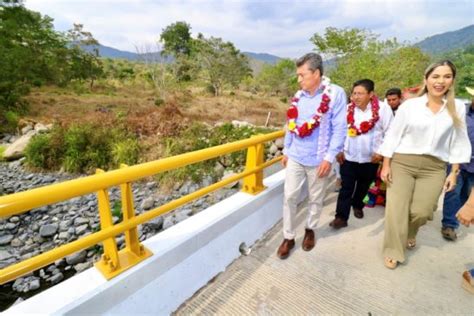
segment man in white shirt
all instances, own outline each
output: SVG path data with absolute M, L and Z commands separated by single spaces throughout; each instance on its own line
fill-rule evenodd
M 339 229 L 346 226 L 350 213 L 351 205 L 354 209 L 354 216 L 361 219 L 364 215 L 363 210 L 364 205 L 363 200 L 368 190 L 371 183 L 376 179 L 376 175 L 379 165 L 383 158 L 378 152 L 386 132 L 393 118 L 393 114 L 391 109 L 387 104 L 380 102 L 374 94 L 374 82 L 369 79 L 362 79 L 353 84 L 351 99 L 352 102 L 348 104 L 347 109 L 348 136 L 346 139 L 343 152 L 338 154 L 337 159 L 341 165 L 340 170 L 342 181 L 342 186 L 339 192 L 335 218 L 330 224 L 334 229 Z

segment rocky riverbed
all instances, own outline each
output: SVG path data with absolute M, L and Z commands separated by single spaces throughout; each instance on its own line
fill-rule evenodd
M 23 214 L 0 219 L 0 269 L 12 264 L 29 258 L 92 233 L 100 229 L 96 194 L 85 196 L 31 210 Z M 99 259 L 101 254 L 101 246 L 96 246 L 71 255 L 26 276 L 19 278 L 0 287 L 0 311 L 17 300 L 28 297 L 43 289 L 60 282 L 68 277 L 92 267 L 93 263 Z M 9 163 L 0 163 L 0 194 L 10 194 L 79 177 L 61 173 L 34 173 L 25 171 L 20 160 Z M 169 227 L 185 219 L 215 203 L 235 193 L 239 189 L 235 186 L 222 189 L 192 202 L 170 213 L 157 218 L 138 227 L 140 241 L 144 240 Z M 132 188 L 135 201 L 136 213 L 140 214 L 212 183 L 212 179 L 206 178 L 199 184 L 187 183 L 166 194 L 161 192 L 156 182 L 152 180 L 134 183 Z M 116 206 L 120 198 L 120 191 L 118 187 L 114 187 L 109 190 L 111 204 Z M 118 247 L 124 247 L 124 235 L 116 237 Z M 113 219 L 115 223 L 121 219 L 115 215 Z
M 66 201 L 34 209 L 22 214 L 0 219 L 0 269 L 29 258 L 85 236 L 100 229 L 96 193 Z M 14 303 L 18 302 L 91 267 L 100 258 L 102 250 L 100 244 L 71 255 L 39 270 L 0 286 L 0 312 Z M 81 176 L 58 172 L 52 173 L 36 173 L 27 171 L 23 166 L 23 159 L 10 162 L 0 162 L 0 196 L 77 178 Z M 139 239 L 142 241 L 239 191 L 237 182 L 192 202 L 167 214 L 154 219 L 138 227 Z M 207 177 L 200 183 L 189 182 L 176 186 L 172 192 L 161 192 L 158 183 L 151 178 L 146 181 L 133 183 L 132 188 L 136 213 L 140 214 L 213 183 L 213 178 Z M 109 191 L 114 223 L 120 222 L 120 187 L 111 187 Z M 266 159 L 281 155 L 283 140 L 279 139 L 271 144 Z M 8 147 L 16 138 L 12 134 L 0 138 L 0 144 Z M 220 171 L 225 179 L 234 173 L 220 165 Z M 119 248 L 124 248 L 124 235 L 115 237 Z M 268 175 L 280 169 L 278 165 L 263 171 Z

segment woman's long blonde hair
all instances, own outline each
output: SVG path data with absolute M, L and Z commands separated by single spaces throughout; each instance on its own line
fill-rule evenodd
M 454 97 L 455 99 L 455 91 L 454 93 L 455 88 L 456 66 L 452 62 L 448 60 L 443 60 L 432 64 L 427 67 L 424 74 L 425 81 L 435 69 L 440 66 L 448 66 L 452 70 L 453 76 L 453 82 L 451 86 L 445 94 L 446 98 L 446 105 L 448 112 L 452 119 L 455 127 L 460 127 L 463 121 L 459 118 L 456 111 L 455 102 Z M 422 88 L 418 94 L 420 96 L 428 92 L 425 82 L 424 81 Z

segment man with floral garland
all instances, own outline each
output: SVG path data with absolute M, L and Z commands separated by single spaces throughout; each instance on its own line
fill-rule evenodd
M 342 181 L 342 186 L 339 192 L 336 209 L 335 219 L 329 224 L 335 229 L 346 227 L 352 205 L 355 218 L 363 218 L 364 214 L 363 210 L 364 204 L 363 200 L 367 193 L 371 183 L 375 180 L 379 164 L 383 158 L 378 152 L 384 137 L 393 119 L 393 113 L 390 106 L 378 100 L 374 93 L 374 82 L 369 79 L 362 79 L 353 84 L 351 100 L 347 107 L 347 136 L 344 146 L 344 151 L 337 155 L 337 160 L 341 165 L 340 170 Z
M 282 164 L 286 169 L 283 210 L 283 231 L 284 239 L 277 251 L 278 257 L 282 259 L 287 258 L 295 244 L 296 230 L 296 212 L 301 192 L 308 191 L 308 196 L 302 203 L 302 212 L 308 212 L 305 227 L 305 234 L 302 245 L 303 250 L 310 251 L 315 245 L 315 238 L 314 231 L 318 223 L 319 213 L 322 209 L 328 176 L 335 159 L 336 154 L 342 150 L 346 132 L 346 94 L 342 88 L 331 83 L 329 78 L 323 76 L 323 67 L 320 55 L 313 53 L 308 53 L 296 61 L 298 82 L 301 88 L 292 99 L 287 114 L 287 132 L 285 136 Z

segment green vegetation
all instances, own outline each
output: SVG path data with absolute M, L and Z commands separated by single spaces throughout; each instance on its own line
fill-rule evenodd
M 464 49 L 459 50 L 455 50 L 449 53 L 440 56 L 440 58 L 447 58 L 451 60 L 455 64 L 457 68 L 456 89 L 456 95 L 470 99 L 471 98 L 465 89 L 465 87 L 474 87 L 474 44 Z
M 118 167 L 120 163 L 125 163 L 130 165 L 138 163 L 140 151 L 140 146 L 137 140 L 122 129 L 117 127 L 113 128 L 87 124 L 83 125 L 74 125 L 68 128 L 56 127 L 48 134 L 41 134 L 34 137 L 27 147 L 25 153 L 27 163 L 30 167 L 49 169 L 57 169 L 62 168 L 66 171 L 71 172 L 89 172 L 97 168 L 109 169 Z
M 377 95 L 383 96 L 386 90 L 392 87 L 403 88 L 421 84 L 424 70 L 430 61 L 430 57 L 422 52 L 419 48 L 399 44 L 396 39 L 378 40 L 378 35 L 357 28 L 347 29 L 340 29 L 328 27 L 324 35 L 315 34 L 312 38 L 318 52 L 329 54 L 336 57 L 336 66 L 329 74 L 332 81 L 342 86 L 348 93 L 351 89 L 352 83 L 359 79 L 368 78 L 375 82 Z
M 101 75 L 101 69 L 100 61 L 97 55 L 87 53 L 81 49 L 79 45 L 94 43 L 91 33 L 82 31 L 82 24 L 74 25 L 74 29 L 65 34 L 55 31 L 53 27 L 52 18 L 27 9 L 20 3 L 13 1 L 0 1 L 0 47 L 1 51 L 0 66 L 0 126 L 6 123 L 5 111 L 13 111 L 19 113 L 25 111 L 27 103 L 20 98 L 27 94 L 32 87 L 39 87 L 45 84 L 66 85 L 74 80 L 91 80 L 91 86 L 95 78 Z
M 6 146 L 0 145 L 0 161 L 3 161 L 3 156 L 5 149 L 6 151 Z
M 231 124 L 225 124 L 213 128 L 201 123 L 195 123 L 184 130 L 176 137 L 170 137 L 163 139 L 163 144 L 165 149 L 164 153 L 165 157 L 178 155 L 184 153 L 198 150 L 231 142 L 247 138 L 253 135 L 271 132 L 271 130 L 263 128 L 246 126 L 242 127 L 236 127 Z M 246 150 L 232 153 L 218 158 L 187 166 L 179 169 L 164 173 L 158 175 L 158 179 L 165 183 L 168 182 L 172 184 L 178 182 L 190 179 L 194 181 L 199 181 L 206 175 L 216 178 L 221 175 L 215 168 L 217 161 L 224 167 L 236 171 L 240 170 L 245 166 Z

